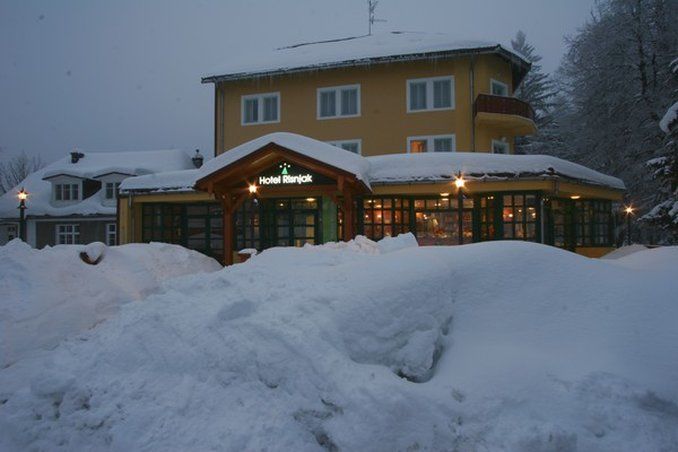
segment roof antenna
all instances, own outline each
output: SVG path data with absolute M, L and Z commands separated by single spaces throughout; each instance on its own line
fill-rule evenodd
M 380 19 L 375 18 L 375 10 L 379 3 L 379 0 L 368 0 L 368 36 L 372 36 L 372 29 L 375 22 L 386 22 L 386 20 Z

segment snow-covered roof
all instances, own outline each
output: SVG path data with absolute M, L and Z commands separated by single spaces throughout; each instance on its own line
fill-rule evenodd
M 269 144 L 273 143 L 331 166 L 355 175 L 360 180 L 369 186 L 368 172 L 369 164 L 363 157 L 332 145 L 306 136 L 285 132 L 278 132 L 265 135 L 233 148 L 206 162 L 200 169 L 200 179 L 237 161 Z
M 210 83 L 225 80 L 236 80 L 254 76 L 273 75 L 300 71 L 369 64 L 385 62 L 448 56 L 457 54 L 485 52 L 498 53 L 523 67 L 526 72 L 530 65 L 522 56 L 495 42 L 479 41 L 459 41 L 444 33 L 412 32 L 389 32 L 382 33 L 298 44 L 277 49 L 267 55 L 257 54 L 242 54 L 229 59 L 229 65 L 204 77 L 202 83 Z
M 439 153 L 393 154 L 370 157 L 365 158 L 370 162 L 369 180 L 372 184 L 376 184 L 436 181 L 452 179 L 460 171 L 467 179 L 498 180 L 522 177 L 558 176 L 583 182 L 607 186 L 624 191 L 625 186 L 622 180 L 598 172 L 584 166 L 548 155 L 514 155 L 462 152 L 437 152 Z
M 664 116 L 659 123 L 661 130 L 668 134 L 678 119 L 678 100 L 668 109 Z
M 114 215 L 116 210 L 114 205 L 104 205 L 102 196 L 97 193 L 79 202 L 58 207 L 51 204 L 52 194 L 52 184 L 44 179 L 62 174 L 74 177 L 91 179 L 112 173 L 133 174 L 145 174 L 162 171 L 190 169 L 194 167 L 189 154 L 180 150 L 166 150 L 162 151 L 91 152 L 81 151 L 84 155 L 77 163 L 71 163 L 70 154 L 31 174 L 14 189 L 0 196 L 0 218 L 17 218 L 18 214 L 16 193 L 21 186 L 29 193 L 27 215 L 32 216 L 48 215 L 53 216 L 82 215 Z
M 601 173 L 581 165 L 548 155 L 511 155 L 463 152 L 447 152 L 412 154 L 391 154 L 369 157 L 364 157 L 311 138 L 291 133 L 282 132 L 265 135 L 236 147 L 207 162 L 198 170 L 178 171 L 128 178 L 121 185 L 121 191 L 192 191 L 196 181 L 237 161 L 271 143 L 276 144 L 353 174 L 368 187 L 375 184 L 430 182 L 450 180 L 460 171 L 470 180 L 500 180 L 551 176 L 624 190 L 625 186 L 622 180 Z

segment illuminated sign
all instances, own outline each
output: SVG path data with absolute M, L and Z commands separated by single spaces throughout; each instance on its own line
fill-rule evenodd
M 314 175 L 309 173 L 290 174 L 291 170 L 291 165 L 287 163 L 281 163 L 279 166 L 279 174 L 267 175 L 262 175 L 258 177 L 258 185 L 295 185 L 312 184 L 314 181 Z

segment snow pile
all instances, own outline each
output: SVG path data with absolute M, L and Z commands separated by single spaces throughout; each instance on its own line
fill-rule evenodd
M 675 121 L 678 120 L 678 102 L 675 102 L 667 111 L 659 123 L 661 130 L 667 134 L 669 133 Z
M 121 304 L 134 300 L 139 300 L 158 290 L 163 281 L 187 274 L 212 271 L 222 268 L 217 262 L 203 255 L 178 246 L 155 243 L 151 244 L 133 244 L 108 248 L 99 242 L 84 246 L 65 245 L 37 250 L 16 239 L 0 247 L 0 367 L 6 366 L 41 348 L 54 346 L 64 338 L 84 331 L 117 312 Z M 97 266 L 88 265 L 80 259 L 79 253 L 84 251 L 92 262 L 103 256 Z
M 547 246 L 518 242 L 491 242 L 447 248 L 407 246 L 407 237 L 392 242 L 393 251 L 381 253 L 378 245 L 358 238 L 352 245 L 270 249 L 244 263 L 219 272 L 189 276 L 165 285 L 163 292 L 123 306 L 120 314 L 47 354 L 0 370 L 0 450 L 334 450 L 605 451 L 674 450 L 678 444 L 678 313 L 677 248 L 643 251 L 613 261 L 593 260 Z
M 631 244 L 633 245 L 624 246 L 616 249 L 605 255 L 600 258 L 602 259 L 618 259 L 640 251 L 648 250 L 646 246 L 639 244 Z

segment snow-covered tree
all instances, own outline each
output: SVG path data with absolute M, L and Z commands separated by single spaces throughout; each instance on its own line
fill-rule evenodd
M 648 177 L 644 162 L 656 156 L 654 151 L 662 146 L 664 135 L 657 127 L 657 123 L 673 98 L 669 65 L 678 47 L 678 0 L 603 0 L 598 2 L 590 20 L 572 37 L 567 40 L 568 49 L 558 73 L 558 86 L 567 99 L 567 106 L 556 114 L 564 144 L 555 154 L 619 177 L 624 180 L 635 205 L 647 211 L 657 188 L 657 182 Z
M 536 51 L 534 46 L 527 41 L 526 34 L 522 31 L 518 31 L 515 38 L 511 42 L 512 48 L 532 64 L 531 69 L 515 93 L 516 97 L 529 103 L 535 109 L 535 122 L 539 131 L 533 136 L 520 137 L 516 139 L 516 152 L 521 154 L 548 153 L 558 141 L 557 124 L 554 117 L 553 110 L 556 98 L 556 92 L 553 83 L 548 74 L 544 73 L 540 62 L 542 58 Z
M 678 244 L 678 100 L 668 110 L 660 122 L 660 127 L 666 135 L 664 148 L 661 156 L 654 158 L 647 162 L 648 167 L 652 170 L 654 179 L 659 183 L 654 207 L 645 215 L 640 220 L 661 228 L 666 233 L 665 240 L 672 244 Z M 674 79 L 678 79 L 678 58 L 672 62 L 672 71 Z M 678 95 L 678 90 L 674 93 Z

